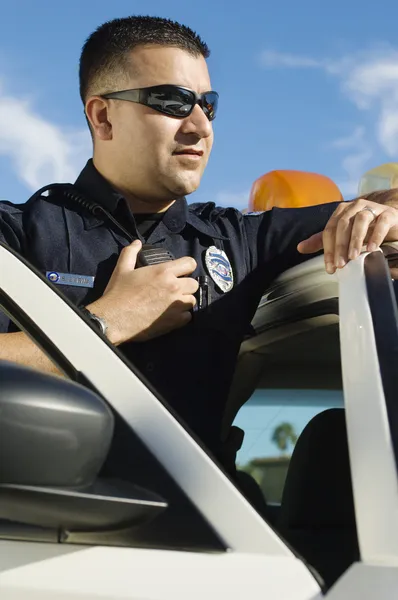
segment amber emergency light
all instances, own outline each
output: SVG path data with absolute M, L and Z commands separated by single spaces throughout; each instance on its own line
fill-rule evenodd
M 253 212 L 270 210 L 274 207 L 287 208 L 301 207 L 326 203 L 340 201 L 344 200 L 337 185 L 329 178 L 323 175 L 314 173 L 291 170 L 276 170 L 265 174 L 256 180 L 252 187 L 249 200 L 249 211 Z
M 359 185 L 359 195 L 370 193 L 374 191 L 385 190 L 387 189 L 398 188 L 398 163 L 386 163 L 369 170 L 362 176 Z

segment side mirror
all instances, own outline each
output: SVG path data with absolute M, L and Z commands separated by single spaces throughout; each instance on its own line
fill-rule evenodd
M 108 454 L 114 432 L 114 417 L 107 404 L 98 395 L 81 385 L 56 377 L 50 376 L 8 362 L 0 362 L 0 518 L 27 524 L 72 531 L 82 530 L 87 531 L 117 528 L 147 521 L 167 506 L 157 495 L 122 482 L 109 483 L 98 480 L 98 474 Z
M 114 417 L 106 403 L 88 389 L 64 379 L 50 376 L 12 364 L 0 363 L 0 483 L 76 488 L 93 484 L 108 454 L 114 429 Z

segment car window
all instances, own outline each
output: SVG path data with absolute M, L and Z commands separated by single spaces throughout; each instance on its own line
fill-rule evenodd
M 245 433 L 243 444 L 237 455 L 237 468 L 250 474 L 260 486 L 267 504 L 279 504 L 281 501 L 284 484 L 292 452 L 298 437 L 308 422 L 318 413 L 329 408 L 343 408 L 343 390 L 285 389 L 257 389 L 250 398 L 242 407 L 235 418 L 234 425 L 242 429 Z

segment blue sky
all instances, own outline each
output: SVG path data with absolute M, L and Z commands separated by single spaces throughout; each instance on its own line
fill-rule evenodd
M 78 93 L 78 65 L 80 50 L 87 36 L 105 20 L 132 14 L 150 14 L 179 20 L 195 29 L 211 47 L 209 63 L 213 86 L 220 94 L 220 108 L 215 124 L 215 146 L 200 189 L 189 198 L 193 201 L 208 201 L 245 208 L 254 179 L 273 169 L 297 169 L 327 174 L 339 184 L 346 198 L 355 196 L 360 176 L 369 168 L 398 157 L 398 47 L 397 36 L 398 4 L 392 0 L 377 4 L 354 0 L 336 0 L 331 3 L 309 0 L 277 2 L 209 0 L 199 2 L 143 0 L 86 1 L 13 0 L 2 5 L 0 35 L 0 198 L 21 203 L 39 186 L 56 181 L 73 181 L 91 154 L 91 145 Z M 247 406 L 238 416 L 237 423 L 247 430 L 245 444 L 240 456 L 241 463 L 252 457 L 278 453 L 270 441 L 273 426 L 280 420 L 292 419 L 298 433 L 317 409 L 312 406 L 296 410 L 294 418 L 271 397 L 266 407 Z
M 213 53 L 209 61 L 213 85 L 220 93 L 220 109 L 215 125 L 215 145 L 201 187 L 190 199 L 245 207 L 252 182 L 265 172 L 279 168 L 290 168 L 324 173 L 337 181 L 347 198 L 355 194 L 360 175 L 368 168 L 396 158 L 398 154 L 398 46 L 396 30 L 398 5 L 391 0 L 379 4 L 336 0 L 332 3 L 314 1 L 263 2 L 250 0 L 239 2 L 203 0 L 197 3 L 170 0 L 166 3 L 157 1 L 76 1 L 59 2 L 15 0 L 2 6 L 0 45 L 0 198 L 17 202 L 25 200 L 34 189 L 51 181 L 70 181 L 76 176 L 90 155 L 91 147 L 78 94 L 77 73 L 80 49 L 86 37 L 101 23 L 111 18 L 135 14 L 152 14 L 176 19 L 194 28 L 208 43 Z

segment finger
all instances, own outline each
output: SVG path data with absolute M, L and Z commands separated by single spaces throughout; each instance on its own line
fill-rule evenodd
M 181 295 L 172 302 L 171 307 L 171 311 L 175 316 L 183 312 L 192 310 L 196 306 L 197 302 L 195 295 Z
M 185 295 L 191 295 L 195 294 L 198 290 L 199 288 L 199 284 L 197 280 L 192 278 L 186 277 L 184 278 L 180 278 L 179 280 L 181 293 Z
M 335 247 L 337 232 L 339 221 L 347 209 L 346 203 L 341 203 L 334 212 L 326 225 L 322 235 L 324 254 L 324 259 L 326 271 L 331 274 L 335 272 L 336 265 L 335 264 Z
M 178 322 L 185 319 L 189 321 L 192 317 L 193 310 L 196 305 L 196 298 L 193 296 L 184 296 L 180 300 L 173 302 L 173 313 L 174 311 L 173 323 Z
M 171 271 L 176 277 L 180 277 L 191 274 L 196 269 L 197 265 L 196 261 L 191 257 L 185 257 L 164 263 L 166 269 Z
M 140 240 L 136 240 L 129 245 L 123 248 L 121 252 L 115 269 L 120 273 L 130 271 L 134 269 L 136 265 L 138 252 L 141 250 L 142 244 Z
M 349 249 L 353 226 L 355 218 L 355 214 L 350 214 L 350 211 L 345 211 L 340 217 L 339 221 L 338 221 L 335 233 L 334 250 L 334 263 L 335 267 L 340 268 L 344 267 L 348 260 Z
M 369 232 L 370 227 L 373 227 L 375 221 L 375 217 L 370 211 L 361 209 L 353 218 L 352 223 L 351 238 L 349 243 L 348 258 L 353 261 L 361 252 L 366 238 Z
M 197 303 L 196 297 L 193 295 L 183 295 L 181 299 L 179 305 L 183 312 L 192 310 L 196 305 Z
M 349 252 L 354 221 L 357 215 L 364 213 L 363 209 L 366 204 L 364 200 L 358 200 L 353 202 L 342 203 L 331 217 L 324 231 L 323 239 L 324 241 L 324 251 L 326 268 L 329 273 L 334 272 L 335 268 L 342 268 L 346 263 L 349 257 Z M 373 217 L 368 217 L 365 213 L 364 217 L 358 216 L 360 223 L 363 217 L 368 227 Z
M 396 223 L 397 218 L 393 212 L 389 210 L 386 210 L 380 214 L 377 219 L 374 223 L 374 227 L 369 237 L 367 244 L 367 250 L 371 252 L 376 250 L 388 236 L 390 230 Z
M 323 247 L 323 243 L 322 236 L 323 232 L 319 232 L 302 241 L 298 244 L 297 249 L 300 253 L 305 254 L 309 254 L 314 253 L 320 251 Z
M 163 329 L 162 333 L 167 333 L 183 327 L 191 321 L 193 317 L 191 310 L 187 310 L 180 313 L 176 316 L 174 316 L 173 320 L 167 324 L 167 326 Z M 155 337 L 157 336 L 152 336 Z
M 192 312 L 190 311 L 186 311 L 182 313 L 181 313 L 179 321 L 178 327 L 182 327 L 188 324 L 192 319 Z

